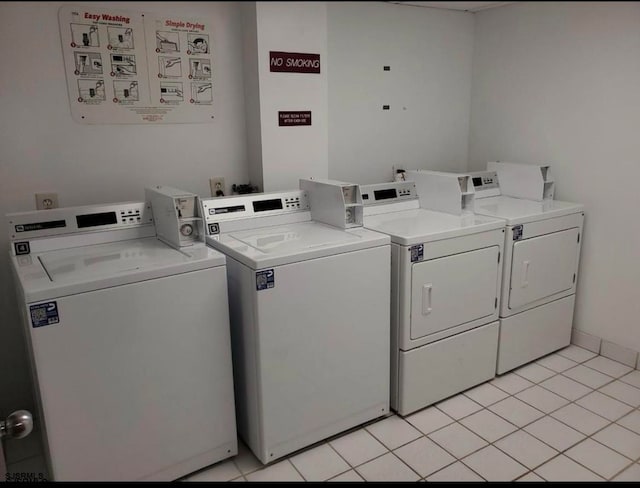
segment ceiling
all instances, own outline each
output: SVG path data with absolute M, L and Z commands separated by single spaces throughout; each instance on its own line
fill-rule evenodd
M 515 2 L 503 1 L 497 1 L 492 1 L 390 1 L 389 3 L 422 7 L 427 7 L 460 10 L 473 12 L 504 5 Z

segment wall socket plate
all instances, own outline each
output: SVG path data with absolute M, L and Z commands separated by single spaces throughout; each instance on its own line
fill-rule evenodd
M 36 207 L 37 210 L 46 210 L 56 208 L 58 208 L 58 193 L 35 193 Z
M 223 177 L 213 177 L 209 179 L 210 185 L 211 196 L 216 197 L 225 196 L 226 192 L 225 181 Z M 221 190 L 222 194 L 219 193 Z

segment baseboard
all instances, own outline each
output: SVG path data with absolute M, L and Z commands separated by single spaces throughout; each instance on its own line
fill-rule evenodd
M 572 328 L 571 343 L 608 358 L 632 367 L 636 369 L 640 369 L 640 353 L 632 349 L 603 339 L 594 335 Z

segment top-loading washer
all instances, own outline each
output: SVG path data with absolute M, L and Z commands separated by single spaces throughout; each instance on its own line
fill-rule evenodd
M 38 410 L 35 422 L 41 427 L 49 476 L 55 480 L 173 480 L 237 453 L 225 257 L 204 245 L 175 249 L 157 239 L 150 203 L 140 202 L 117 203 L 8 214 L 11 249 L 11 261 L 30 358 Z
M 391 239 L 391 407 L 402 415 L 406 415 L 488 380 L 494 377 L 498 334 L 498 307 L 504 236 L 504 222 L 499 219 L 471 215 L 462 207 L 468 198 L 458 200 L 459 215 L 421 208 L 413 181 L 361 185 L 364 227 L 388 235 Z
M 267 463 L 326 438 L 389 413 L 389 286 L 390 254 L 389 237 L 360 227 L 344 228 L 312 220 L 307 191 L 288 191 L 201 199 L 208 244 L 227 256 L 227 261 L 238 427 L 240 435 L 262 463 Z
M 475 192 L 474 213 L 506 220 L 504 272 L 502 282 L 500 316 L 500 336 L 498 352 L 497 373 L 502 374 L 570 344 L 584 214 L 583 204 L 553 200 L 555 187 L 549 166 L 496 162 L 489 162 L 487 171 L 470 173 Z M 426 182 L 437 185 L 440 177 L 432 172 L 420 170 L 407 172 L 407 177 L 416 180 L 419 193 Z

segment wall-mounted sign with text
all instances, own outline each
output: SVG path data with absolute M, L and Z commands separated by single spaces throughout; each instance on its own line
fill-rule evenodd
M 279 111 L 278 116 L 279 126 L 311 126 L 311 111 Z
M 277 72 L 310 73 L 320 73 L 320 54 L 297 53 L 270 51 L 270 72 Z

